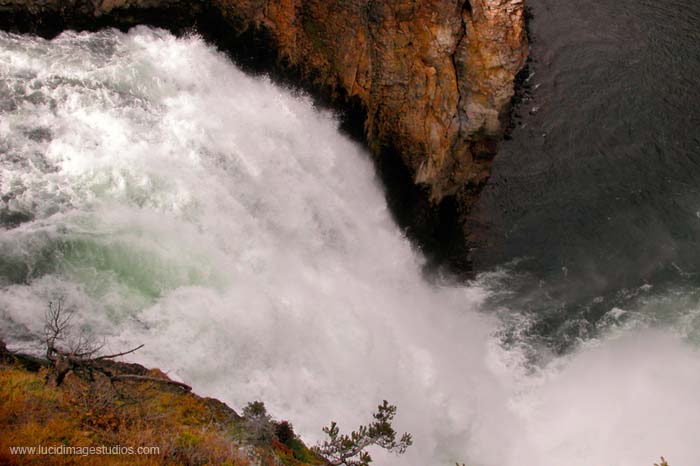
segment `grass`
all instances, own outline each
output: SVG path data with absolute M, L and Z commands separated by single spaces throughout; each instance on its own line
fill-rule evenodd
M 298 466 L 326 464 L 294 437 L 291 448 L 275 438 L 267 444 L 251 443 L 242 418 L 224 404 L 214 400 L 199 397 L 177 386 L 156 382 L 124 381 L 113 384 L 100 375 L 91 382 L 70 373 L 59 388 L 45 382 L 48 368 L 32 371 L 11 360 L 0 364 L 0 465 L 88 465 L 92 464 L 149 466 L 154 465 L 212 465 L 245 466 L 254 464 Z M 11 453 L 10 447 L 37 445 L 83 447 L 157 447 L 157 454 L 83 456 L 75 455 L 20 455 Z M 152 369 L 148 375 L 160 378 L 166 377 L 159 371 Z

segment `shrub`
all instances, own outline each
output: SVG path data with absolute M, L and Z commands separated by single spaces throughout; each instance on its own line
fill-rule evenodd
M 328 428 L 324 426 L 323 430 L 330 438 L 314 448 L 316 452 L 329 460 L 330 464 L 337 466 L 343 465 L 350 466 L 366 466 L 373 461 L 366 448 L 374 445 L 398 454 L 403 454 L 412 443 L 412 436 L 405 432 L 397 443 L 396 438 L 396 433 L 391 424 L 396 412 L 396 407 L 384 400 L 382 404 L 378 406 L 377 412 L 373 414 L 374 421 L 368 425 L 360 427 L 349 434 L 340 434 L 337 424 L 333 421 Z
M 255 401 L 247 404 L 243 410 L 244 422 L 251 440 L 257 442 L 262 442 L 267 443 L 271 442 L 274 437 L 275 431 L 275 427 L 270 416 L 267 412 L 266 408 L 263 402 L 259 401 Z
M 293 426 L 287 421 L 282 421 L 277 423 L 275 429 L 275 434 L 278 440 L 285 445 L 290 446 L 292 441 L 296 436 L 293 430 Z

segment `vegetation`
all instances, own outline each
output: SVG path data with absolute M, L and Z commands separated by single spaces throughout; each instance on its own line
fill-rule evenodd
M 270 416 L 267 412 L 266 408 L 263 402 L 259 401 L 255 401 L 248 404 L 243 410 L 244 422 L 251 441 L 258 442 L 270 442 L 275 436 L 275 427 Z
M 172 380 L 157 369 L 149 370 L 139 365 L 115 362 L 111 359 L 137 351 L 141 346 L 116 354 L 100 355 L 103 345 L 81 333 L 75 333 L 71 325 L 73 313 L 59 301 L 49 303 L 45 319 L 46 360 L 10 353 L 0 339 L 0 424 L 3 434 L 0 438 L 0 465 L 68 465 L 95 464 L 96 458 L 79 454 L 64 455 L 16 454 L 10 450 L 15 447 L 64 446 L 82 449 L 102 447 L 131 448 L 136 453 L 102 455 L 97 462 L 113 465 L 176 465 L 269 466 L 282 464 L 286 466 L 368 466 L 372 461 L 368 448 L 375 446 L 402 455 L 412 443 L 412 436 L 405 432 L 399 439 L 392 425 L 397 409 L 384 400 L 373 415 L 373 421 L 348 434 L 342 434 L 335 421 L 322 429 L 328 438 L 311 449 L 305 446 L 288 421 L 274 422 L 262 401 L 254 401 L 244 407 L 240 416 L 220 401 L 192 395 L 189 386 Z M 669 466 L 665 457 L 653 466 Z M 138 452 L 143 446 L 150 450 Z
M 101 355 L 102 346 L 88 335 L 75 331 L 72 325 L 73 312 L 60 300 L 49 303 L 45 318 L 46 360 L 10 353 L 0 340 L 0 424 L 3 434 L 0 438 L 0 465 L 89 465 L 97 462 L 112 465 L 222 465 L 226 466 L 273 465 L 300 466 L 325 464 L 323 460 L 312 452 L 294 435 L 291 425 L 275 424 L 261 402 L 250 403 L 243 411 L 243 418 L 221 402 L 192 395 L 189 386 L 172 380 L 156 369 L 149 370 L 139 365 L 115 362 L 111 359 L 136 351 L 141 346 L 120 353 Z M 71 447 L 71 454 L 17 454 L 13 447 Z M 109 449 L 109 453 L 94 457 L 83 454 L 91 449 Z M 124 454 L 125 447 L 132 449 L 133 454 Z
M 245 406 L 241 417 L 220 401 L 195 396 L 188 385 L 171 380 L 157 369 L 149 370 L 140 365 L 115 362 L 114 358 L 135 352 L 143 345 L 116 354 L 101 355 L 104 344 L 97 344 L 89 335 L 75 331 L 72 325 L 73 313 L 60 300 L 49 303 L 45 318 L 46 360 L 10 353 L 0 339 L 0 424 L 3 434 L 0 438 L 0 465 L 70 465 L 103 463 L 114 465 L 182 465 L 269 466 L 283 464 L 287 466 L 335 465 L 366 466 L 373 460 L 365 449 L 373 445 L 401 454 L 413 443 L 410 434 L 404 434 L 399 441 L 391 424 L 397 408 L 384 401 L 373 416 L 375 420 L 348 435 L 341 435 L 335 422 L 322 430 L 330 437 L 311 451 L 303 444 L 288 421 L 274 422 L 262 401 L 254 401 Z M 13 447 L 64 447 L 74 450 L 69 454 L 16 453 Z M 108 447 L 111 451 L 96 458 L 79 452 Z M 124 448 L 131 448 L 134 453 L 124 454 Z
M 368 425 L 362 426 L 349 434 L 341 434 L 336 423 L 332 422 L 329 426 L 322 429 L 328 435 L 329 439 L 313 448 L 317 453 L 328 459 L 331 465 L 366 466 L 373 461 L 366 449 L 374 445 L 398 454 L 403 454 L 412 443 L 412 438 L 410 434 L 404 433 L 398 442 L 396 439 L 396 432 L 391 424 L 396 412 L 396 407 L 384 400 L 373 415 L 374 421 Z
M 401 454 L 412 444 L 411 435 L 403 434 L 399 441 L 391 424 L 397 408 L 384 401 L 373 415 L 374 421 L 346 435 L 341 434 L 335 422 L 323 429 L 329 438 L 312 449 L 307 448 L 294 432 L 292 425 L 286 421 L 274 422 L 261 401 L 250 402 L 242 411 L 242 417 L 217 400 L 199 397 L 179 385 L 152 381 L 169 379 L 157 369 L 147 370 L 141 366 L 110 362 L 110 371 L 116 374 L 123 370 L 145 374 L 143 379 L 121 379 L 118 384 L 100 372 L 94 373 L 92 380 L 69 370 L 61 384 L 46 383 L 54 369 L 48 361 L 10 353 L 0 341 L 0 463 L 4 465 L 90 465 L 95 464 L 148 466 L 175 465 L 269 466 L 283 464 L 287 466 L 319 466 L 326 465 L 367 466 L 372 460 L 366 449 L 374 445 Z M 83 448 L 104 446 L 156 447 L 147 454 L 113 455 L 96 457 L 75 455 L 17 455 L 10 452 L 12 446 L 54 446 L 60 445 Z M 670 466 L 664 457 L 653 466 Z
M 35 370 L 28 369 L 21 359 L 6 355 L 0 365 L 0 424 L 3 434 L 0 438 L 0 465 L 86 465 L 98 463 L 114 465 L 221 465 L 236 466 L 284 464 L 290 466 L 321 465 L 324 461 L 308 449 L 292 434 L 285 437 L 285 444 L 273 434 L 271 438 L 252 442 L 248 423 L 224 404 L 212 399 L 201 398 L 178 386 L 144 380 L 125 380 L 117 386 L 98 373 L 92 381 L 69 372 L 60 386 L 44 383 L 51 369 L 48 365 Z M 38 445 L 49 446 L 62 445 L 81 448 L 105 446 L 157 447 L 148 454 L 114 455 L 96 457 L 75 455 L 12 455 L 9 447 Z M 148 377 L 167 378 L 159 370 L 149 370 Z
M 101 351 L 104 347 L 104 342 L 100 344 L 95 341 L 94 337 L 81 331 L 77 333 L 71 324 L 74 314 L 73 310 L 64 306 L 64 300 L 60 298 L 56 301 L 49 302 L 45 317 L 45 330 L 46 358 L 51 364 L 52 370 L 48 375 L 58 387 L 62 383 L 66 375 L 70 372 L 86 377 L 92 381 L 97 371 L 112 382 L 125 379 L 138 379 L 178 385 L 188 390 L 192 389 L 187 385 L 164 378 L 151 378 L 141 374 L 123 373 L 115 374 L 102 362 L 133 353 L 143 347 L 143 344 L 129 350 L 113 354 L 101 355 Z M 123 370 L 129 366 L 122 366 Z
M 146 465 L 175 464 L 195 465 L 229 463 L 233 465 L 247 465 L 246 458 L 231 447 L 235 425 L 229 423 L 205 401 L 183 391 L 164 390 L 162 385 L 153 383 L 130 383 L 117 392 L 102 379 L 89 383 L 70 373 L 59 387 L 43 383 L 50 369 L 44 367 L 38 372 L 31 372 L 16 365 L 4 365 L 0 371 L 0 422 L 3 432 L 0 442 L 0 463 L 9 465 L 20 464 L 50 465 L 55 464 L 88 464 L 96 462 L 95 458 L 76 456 L 13 455 L 9 447 L 42 445 L 47 446 L 63 445 L 82 448 L 105 446 L 156 447 L 154 454 L 109 456 L 98 461 L 118 465 L 123 464 Z

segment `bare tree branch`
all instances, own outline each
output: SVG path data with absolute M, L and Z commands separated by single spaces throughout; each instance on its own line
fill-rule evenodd
M 70 327 L 73 316 L 73 311 L 64 309 L 64 300 L 61 296 L 57 301 L 49 301 L 48 308 L 45 314 L 45 339 L 47 347 L 46 357 L 51 361 L 55 361 L 55 354 L 57 350 L 56 346 L 57 342 L 64 339 L 66 332 Z
M 94 358 L 95 362 L 96 361 L 107 359 L 111 359 L 129 354 L 134 352 L 144 347 L 144 343 L 140 345 L 127 351 L 126 351 L 119 353 L 109 355 L 105 355 Z
M 126 375 L 114 375 L 107 368 L 100 364 L 104 361 L 130 354 L 142 348 L 143 344 L 129 350 L 117 353 L 105 355 L 98 355 L 105 346 L 104 340 L 100 343 L 95 342 L 94 337 L 82 331 L 75 335 L 71 331 L 74 314 L 73 310 L 65 306 L 64 298 L 62 297 L 57 300 L 49 302 L 45 317 L 45 327 L 46 359 L 53 364 L 55 385 L 60 385 L 70 371 L 85 375 L 92 381 L 94 371 L 101 373 L 106 376 L 112 381 L 119 378 L 128 378 L 146 380 L 150 378 L 130 374 Z M 173 382 L 173 384 L 181 386 L 190 390 L 187 385 Z M 153 379 L 162 382 L 166 382 L 162 379 Z

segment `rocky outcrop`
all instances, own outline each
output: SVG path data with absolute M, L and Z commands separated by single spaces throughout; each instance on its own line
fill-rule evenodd
M 526 62 L 527 46 L 524 29 L 523 0 L 394 0 L 212 0 L 224 17 L 237 18 L 240 25 L 266 30 L 273 39 L 280 58 L 302 69 L 325 85 L 351 97 L 359 98 L 367 113 L 366 127 L 367 139 L 371 149 L 379 157 L 386 148 L 396 150 L 413 175 L 416 182 L 428 186 L 431 199 L 436 202 L 446 196 L 460 193 L 466 200 L 469 189 L 482 185 L 489 176 L 489 161 L 495 152 L 495 143 L 502 133 L 503 119 L 514 90 L 514 78 Z
M 488 178 L 497 143 L 503 132 L 516 76 L 523 66 L 527 55 L 523 0 L 66 0 L 0 0 L 0 26 L 34 31 L 46 25 L 90 28 L 111 23 L 122 26 L 143 22 L 179 28 L 191 23 L 205 30 L 212 29 L 210 36 L 232 33 L 234 37 L 265 37 L 264 46 L 248 52 L 271 55 L 276 66 L 295 70 L 301 79 L 330 96 L 330 100 L 342 107 L 347 101 L 356 104 L 365 116 L 364 131 L 369 148 L 379 158 L 398 155 L 414 183 L 424 187 L 425 195 L 435 207 L 446 197 L 456 199 L 460 214 L 466 216 Z
M 264 405 L 258 403 L 259 416 L 241 416 L 221 401 L 197 396 L 156 369 L 148 369 L 138 364 L 109 361 L 98 362 L 114 374 L 131 374 L 131 378 L 109 381 L 101 371 L 82 376 L 71 370 L 59 385 L 52 383 L 55 368 L 49 361 L 27 355 L 10 352 L 0 339 L 0 431 L 0 465 L 53 465 L 94 464 L 127 465 L 194 465 L 207 464 L 249 466 L 324 466 L 330 463 L 306 447 L 289 422 L 275 422 L 266 414 Z M 11 448 L 20 445 L 41 445 L 45 448 L 61 445 L 72 449 L 73 453 L 48 455 L 28 452 L 20 453 L 12 452 Z M 101 449 L 110 453 L 95 455 Z

